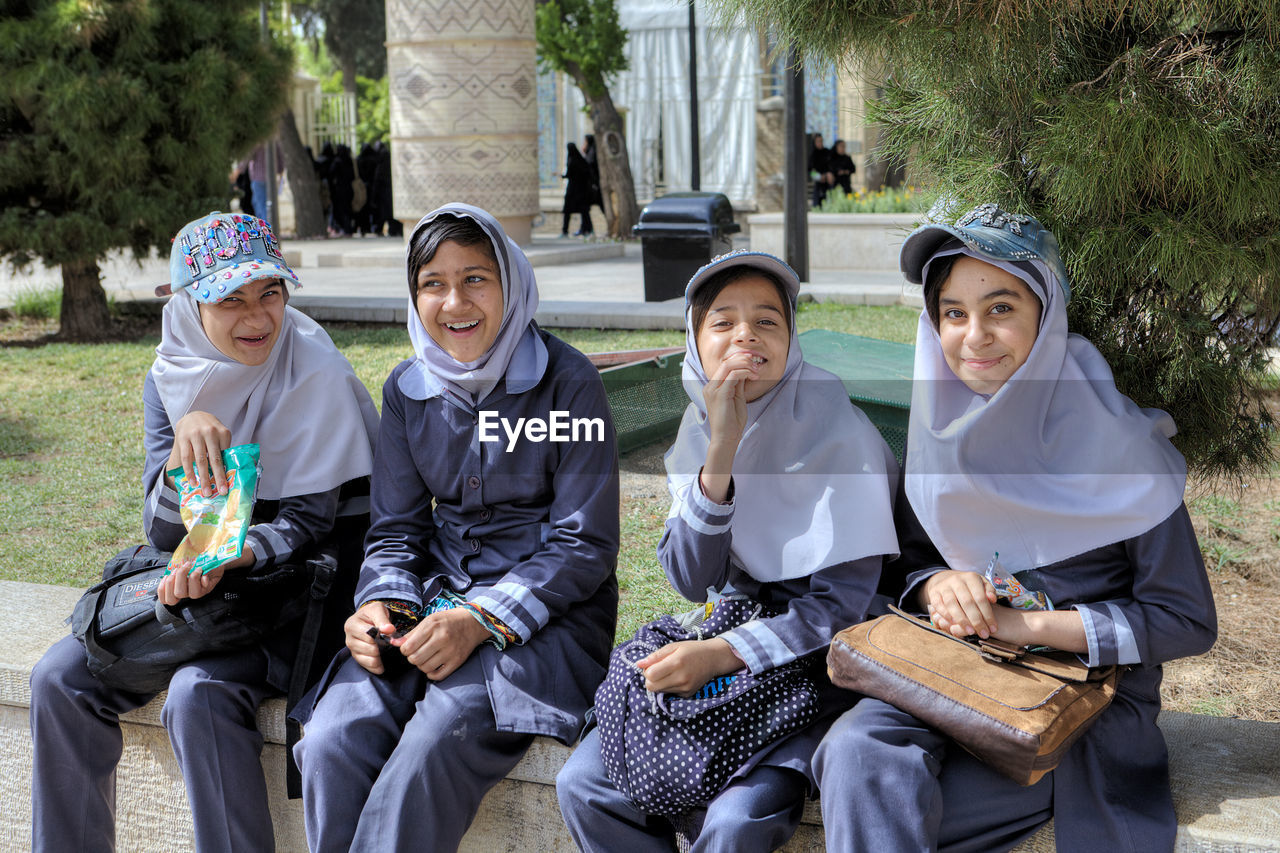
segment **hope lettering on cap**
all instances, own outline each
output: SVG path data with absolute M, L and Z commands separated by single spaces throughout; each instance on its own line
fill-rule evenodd
M 261 240 L 264 253 L 283 261 L 278 241 L 268 225 L 255 217 L 232 215 L 225 218 L 214 219 L 205 226 L 193 226 L 179 237 L 179 248 L 189 274 L 194 278 L 199 277 L 203 272 L 231 261 L 241 254 L 260 259 L 261 255 L 254 250 L 252 240 Z

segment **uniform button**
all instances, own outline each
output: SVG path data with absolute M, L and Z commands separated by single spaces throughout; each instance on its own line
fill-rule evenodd
M 488 508 L 481 511 L 480 516 L 481 520 L 487 522 L 491 517 L 491 512 Z
M 474 538 L 470 540 L 470 547 L 473 552 L 478 552 L 480 549 L 480 545 L 479 541 Z
M 473 489 L 478 489 L 480 485 L 480 479 L 475 476 L 470 476 L 467 481 L 468 486 Z

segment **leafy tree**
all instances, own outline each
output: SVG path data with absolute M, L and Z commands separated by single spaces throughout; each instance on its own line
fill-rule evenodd
M 158 247 L 167 255 L 171 239 L 182 223 L 227 204 L 229 166 L 273 130 L 283 100 L 289 67 L 288 53 L 260 40 L 256 2 L 240 0 L 207 3 L 160 0 L 145 3 L 36 0 L 10 2 L 0 23 L 0 254 L 21 267 L 39 259 L 63 269 L 62 336 L 78 340 L 98 339 L 110 333 L 110 320 L 97 262 L 111 249 L 127 247 L 140 259 Z
M 320 37 L 342 73 L 343 90 L 355 94 L 358 89 L 357 76 L 378 79 L 386 74 L 386 52 L 385 1 L 371 2 L 367 0 L 307 0 L 291 4 L 293 12 L 313 46 L 313 52 L 318 49 L 317 41 Z
M 630 236 L 638 217 L 633 178 L 625 143 L 624 128 L 607 86 L 608 77 L 628 68 L 624 49 L 628 33 L 620 26 L 614 0 L 547 0 L 536 9 L 536 35 L 539 59 L 543 66 L 570 75 L 587 101 L 597 141 L 597 153 L 604 207 L 611 237 Z
M 1271 461 L 1275 426 L 1256 395 L 1280 321 L 1280 4 L 1267 0 L 1091 0 L 1061 4 L 1032 0 L 841 0 L 715 0 L 724 11 L 745 10 L 751 20 L 775 29 L 808 53 L 893 70 L 869 116 L 883 126 L 886 154 L 910 158 L 916 183 L 929 182 L 958 215 L 983 200 L 1034 214 L 1058 235 L 1075 288 L 1069 311 L 1071 327 L 1092 340 L 1112 364 L 1119 387 L 1140 404 L 1168 409 L 1179 424 L 1178 444 L 1192 466 L 1204 473 L 1241 475 Z

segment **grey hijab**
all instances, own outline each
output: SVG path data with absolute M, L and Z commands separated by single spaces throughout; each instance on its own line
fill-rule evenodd
M 413 299 L 409 300 L 407 325 L 415 356 L 414 365 L 399 376 L 399 389 L 412 399 L 424 400 L 448 390 L 459 400 L 477 407 L 504 378 L 507 393 L 519 393 L 536 386 L 545 371 L 548 358 L 547 351 L 533 321 L 538 303 L 538 292 L 532 267 L 522 250 L 507 235 L 495 218 L 482 209 L 462 203 L 450 203 L 424 216 L 413 229 L 406 246 L 406 269 L 414 241 L 423 229 L 445 213 L 475 221 L 490 239 L 499 265 L 503 295 L 503 319 L 496 339 L 485 354 L 473 362 L 458 362 L 434 341 L 423 326 Z

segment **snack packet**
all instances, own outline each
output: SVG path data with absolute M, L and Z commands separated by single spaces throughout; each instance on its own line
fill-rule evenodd
M 259 470 L 259 444 L 246 444 L 228 448 L 221 452 L 229 490 L 223 495 L 205 496 L 196 485 L 188 480 L 182 467 L 166 472 L 174 481 L 180 496 L 180 513 L 188 532 L 172 555 L 169 565 L 170 570 L 188 560 L 194 561 L 189 572 L 206 574 L 216 567 L 241 556 L 255 501 Z
M 1005 600 L 1010 607 L 1022 610 L 1054 610 L 1052 603 L 1043 591 L 1031 590 L 1026 587 L 1012 574 L 1002 567 L 999 561 L 999 553 L 996 551 L 984 572 L 985 576 L 995 589 L 999 599 Z

